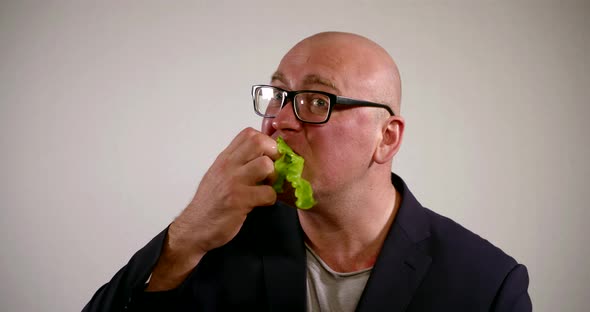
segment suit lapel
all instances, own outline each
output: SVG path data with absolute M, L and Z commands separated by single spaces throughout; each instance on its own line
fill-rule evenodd
M 401 237 L 403 233 L 395 229 L 392 233 L 394 239 L 390 242 L 390 246 L 395 248 L 384 248 L 381 253 L 378 261 L 374 267 L 364 292 L 357 307 L 357 311 L 381 311 L 386 309 L 388 311 L 404 311 L 411 300 L 414 293 L 428 269 L 431 261 L 430 257 L 415 249 L 412 243 Z
M 357 311 L 405 311 L 419 285 L 427 272 L 432 260 L 428 253 L 421 249 L 418 243 L 428 239 L 430 235 L 427 217 L 424 213 L 423 208 L 409 191 L 404 183 L 399 177 L 392 175 L 392 181 L 396 188 L 402 196 L 402 201 L 395 220 L 385 241 L 357 307 Z
M 269 311 L 305 311 L 306 281 L 306 267 L 304 242 L 302 232 L 295 208 L 279 203 L 274 206 L 261 209 L 273 209 L 264 225 L 260 227 L 259 238 L 263 243 L 260 250 L 262 256 L 264 281 L 266 286 L 266 296 L 268 300 Z

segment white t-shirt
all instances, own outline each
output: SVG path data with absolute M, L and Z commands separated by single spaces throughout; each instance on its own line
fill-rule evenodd
M 344 312 L 349 311 L 355 311 L 356 307 L 364 289 L 371 272 L 372 268 L 364 269 L 356 272 L 344 273 L 340 273 L 333 270 L 306 245 L 307 263 L 307 311 L 340 311 Z

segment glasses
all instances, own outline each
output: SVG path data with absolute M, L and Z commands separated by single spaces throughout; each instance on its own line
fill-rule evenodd
M 337 105 L 377 107 L 386 109 L 392 117 L 396 115 L 388 105 L 338 96 L 327 92 L 307 90 L 295 91 L 287 91 L 277 87 L 265 85 L 254 85 L 252 88 L 252 94 L 255 111 L 257 115 L 267 118 L 272 118 L 276 117 L 284 106 L 291 100 L 295 116 L 300 121 L 305 123 L 318 124 L 326 123 L 329 119 L 334 106 Z

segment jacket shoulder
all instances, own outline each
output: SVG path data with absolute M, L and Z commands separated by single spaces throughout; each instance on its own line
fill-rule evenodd
M 423 282 L 424 290 L 436 291 L 436 295 L 430 294 L 443 302 L 454 302 L 454 304 L 468 305 L 469 302 L 483 306 L 491 306 L 506 280 L 513 270 L 521 266 L 510 256 L 487 240 L 483 238 L 450 219 L 440 215 L 426 208 L 423 208 L 430 224 L 430 238 L 420 243 L 420 248 L 429 254 L 432 260 L 431 265 Z M 456 294 L 468 295 L 472 300 L 460 299 Z
M 448 261 L 454 263 L 456 267 L 461 267 L 465 270 L 475 269 L 478 271 L 502 271 L 506 272 L 512 269 L 517 263 L 513 258 L 487 240 L 467 229 L 450 218 L 441 215 L 427 208 L 423 208 L 430 225 L 429 229 L 431 235 L 427 246 L 434 261 Z

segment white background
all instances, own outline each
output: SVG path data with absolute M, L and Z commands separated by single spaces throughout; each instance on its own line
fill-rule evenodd
M 0 2 L 0 229 L 0 311 L 78 311 L 105 282 L 141 247 L 163 228 L 185 207 L 212 160 L 244 126 L 258 127 L 260 120 L 254 115 L 249 93 L 251 84 L 266 83 L 284 53 L 300 39 L 323 30 L 352 31 L 376 40 L 394 56 L 400 67 L 403 83 L 402 113 L 408 121 L 404 143 L 393 170 L 403 176 L 421 203 L 455 220 L 491 241 L 528 267 L 531 281 L 529 290 L 536 311 L 585 311 L 590 281 L 588 237 L 589 119 L 590 2 L 586 1 L 289 1 L 233 1 L 4 1 Z

